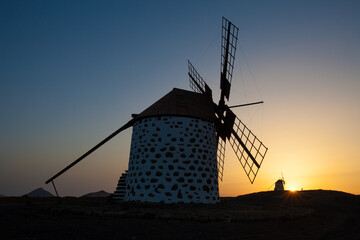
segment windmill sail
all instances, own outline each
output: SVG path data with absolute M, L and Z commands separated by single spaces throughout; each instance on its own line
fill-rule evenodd
M 220 101 L 224 101 L 225 96 L 229 101 L 230 90 L 233 72 L 235 56 L 237 42 L 238 36 L 238 28 L 225 18 L 223 16 L 222 21 L 222 27 L 221 50 L 221 80 L 220 85 L 221 91 L 221 97 Z
M 212 92 L 210 88 L 209 87 L 196 70 L 189 60 L 188 61 L 188 68 L 189 82 L 190 86 L 195 92 L 207 94 L 211 96 Z
M 223 179 L 224 163 L 225 155 L 225 151 L 226 141 L 222 139 L 222 138 L 218 136 L 217 139 L 218 139 L 217 154 L 217 160 L 218 176 L 222 182 Z
M 253 183 L 264 158 L 268 149 L 252 132 L 252 131 L 248 129 L 238 117 L 236 117 L 233 130 L 229 141 L 239 161 L 243 168 L 251 183 Z

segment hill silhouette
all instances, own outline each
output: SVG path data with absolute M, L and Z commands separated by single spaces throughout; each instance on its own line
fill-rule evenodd
M 54 195 L 40 187 L 41 188 L 38 188 L 24 195 L 24 196 L 31 197 L 54 197 Z
M 111 194 L 104 191 L 104 190 L 100 190 L 102 191 L 88 193 L 80 197 L 107 197 L 111 195 Z

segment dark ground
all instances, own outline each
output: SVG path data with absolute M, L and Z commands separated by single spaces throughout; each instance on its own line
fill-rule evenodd
M 114 203 L 105 198 L 62 198 L 60 204 L 56 198 L 0 198 L 0 239 L 183 239 L 187 240 L 192 239 L 360 239 L 360 196 L 334 191 L 314 190 L 297 192 L 263 192 L 240 196 L 236 198 L 222 198 L 221 203 L 213 205 L 193 205 L 179 204 L 175 205 L 127 203 Z

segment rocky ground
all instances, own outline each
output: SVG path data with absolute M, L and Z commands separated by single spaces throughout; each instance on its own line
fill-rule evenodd
M 175 204 L 171 205 L 142 203 L 115 203 L 106 198 L 20 198 L 0 198 L 0 239 L 187 239 L 333 239 L 360 239 L 360 196 L 334 191 L 315 190 L 297 192 L 263 192 L 240 196 L 236 198 L 222 198 L 221 203 L 213 205 L 185 204 Z

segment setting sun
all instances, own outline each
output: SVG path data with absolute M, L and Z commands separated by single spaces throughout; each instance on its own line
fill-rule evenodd
M 291 192 L 295 192 L 297 190 L 293 187 L 291 187 L 290 190 Z

